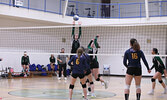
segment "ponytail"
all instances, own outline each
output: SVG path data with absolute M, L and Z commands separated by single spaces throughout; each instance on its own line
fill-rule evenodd
M 80 60 L 80 57 L 83 53 L 83 49 L 82 48 L 78 48 L 77 51 L 78 60 Z
M 136 39 L 134 38 L 133 37 L 130 41 L 130 43 L 132 47 L 135 51 L 139 51 L 140 50 L 140 46 Z
M 132 47 L 134 49 L 132 50 L 139 51 L 140 50 L 140 46 L 138 42 L 135 42 Z

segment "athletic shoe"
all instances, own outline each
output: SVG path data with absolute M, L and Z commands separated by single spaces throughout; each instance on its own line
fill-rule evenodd
M 58 80 L 62 80 L 61 79 L 59 76 Z
M 67 100 L 71 100 L 73 99 L 69 99 Z
M 87 92 L 87 96 L 91 96 L 91 92 Z
M 167 94 L 167 89 L 166 87 L 162 93 L 163 94 Z
M 27 76 L 25 73 L 24 77 L 28 77 Z
M 101 82 L 101 85 L 104 86 L 106 84 L 103 82 Z
M 105 83 L 104 81 L 105 89 L 109 88 L 108 87 L 108 82 L 106 81 Z
M 67 79 L 65 76 L 64 80 L 68 80 Z
M 82 91 L 82 96 L 84 99 L 84 93 Z
M 95 98 L 96 96 L 93 92 L 91 95 L 91 98 Z
M 148 95 L 154 95 L 154 91 L 152 89 L 149 93 L 148 91 Z

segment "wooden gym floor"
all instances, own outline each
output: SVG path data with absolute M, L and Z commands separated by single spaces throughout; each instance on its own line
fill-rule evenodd
M 68 77 L 66 81 L 62 79 L 63 80 L 58 80 L 56 76 L 52 77 L 43 77 L 25 78 L 5 79 L 0 79 L 0 98 L 3 98 L 1 100 L 54 100 L 68 100 L 68 89 L 70 81 L 70 77 Z M 111 76 L 109 77 L 102 77 L 106 80 L 109 81 L 109 87 L 108 89 L 104 89 L 104 85 L 103 87 L 100 82 L 95 82 L 95 89 L 97 96 L 97 98 L 90 99 L 93 100 L 124 100 L 124 92 L 123 94 L 124 88 L 124 77 L 115 77 Z M 163 89 L 161 85 L 157 82 L 156 86 L 155 93 L 154 95 L 147 95 L 147 92 L 150 91 L 151 87 L 151 83 L 150 79 L 152 78 L 143 78 L 141 87 L 142 89 L 142 95 L 141 100 L 167 100 L 167 94 L 161 94 L 162 91 L 163 93 Z M 81 93 L 82 89 L 80 84 L 78 80 L 75 85 L 74 92 L 74 100 L 82 100 L 82 95 Z M 134 80 L 131 86 L 130 100 L 136 100 Z

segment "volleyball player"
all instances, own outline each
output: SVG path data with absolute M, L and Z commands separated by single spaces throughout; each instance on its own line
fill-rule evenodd
M 81 23 L 79 23 L 80 27 L 79 25 L 79 34 L 75 34 L 75 25 L 74 27 L 75 23 L 75 20 L 73 23 L 72 33 L 71 37 L 72 35 L 72 46 L 71 53 L 76 53 L 77 50 L 80 46 L 80 39 L 82 32 L 81 27 Z M 71 54 L 70 59 L 72 56 Z
M 86 71 L 85 75 L 87 80 L 86 82 L 88 83 L 88 91 L 87 95 L 91 95 L 92 98 L 96 97 L 95 93 L 94 95 L 94 84 L 91 71 L 90 66 L 90 59 L 89 55 L 85 52 L 85 48 L 84 47 L 80 47 L 83 49 L 83 56 L 85 57 L 86 61 Z
M 108 83 L 104 81 L 101 77 L 99 73 L 99 64 L 97 60 L 97 56 L 90 56 L 90 67 L 93 75 L 96 81 L 100 81 L 100 82 L 104 83 L 105 87 L 106 90 L 108 87 Z M 98 48 L 100 48 L 99 44 L 97 42 L 98 37 L 99 39 L 99 35 L 98 35 L 94 38 L 96 39 L 92 39 L 89 44 L 88 46 L 89 52 L 89 54 L 97 54 L 98 52 Z
M 49 58 L 52 71 L 54 71 L 55 67 L 55 58 L 53 54 L 51 54 L 50 58 Z
M 125 100 L 128 100 L 129 98 L 130 88 L 131 82 L 133 78 L 135 79 L 136 89 L 136 94 L 137 100 L 140 100 L 141 93 L 141 89 L 140 84 L 141 83 L 142 71 L 140 59 L 142 58 L 143 61 L 148 71 L 149 74 L 151 71 L 150 69 L 149 71 L 149 66 L 145 58 L 145 56 L 143 52 L 142 51 L 141 49 L 140 51 L 140 46 L 136 39 L 132 38 L 130 41 L 130 44 L 131 48 L 127 50 L 126 51 L 124 55 L 124 58 L 123 63 L 127 69 L 125 80 L 126 84 L 125 89 Z M 128 60 L 128 65 L 127 63 Z
M 152 78 L 151 80 L 152 82 L 152 90 L 147 94 L 152 95 L 154 94 L 155 85 L 156 83 L 155 82 L 157 78 L 160 84 L 161 84 L 164 89 L 163 95 L 164 94 L 166 94 L 167 92 L 167 88 L 162 79 L 162 74 L 163 76 L 164 72 L 166 72 L 165 66 L 160 57 L 159 56 L 155 56 L 153 59 L 153 66 L 151 67 L 151 71 L 154 67 L 156 72 L 155 74 Z M 157 48 L 153 48 L 152 53 L 154 55 L 158 55 L 159 53 L 158 54 L 158 49 Z
M 73 66 L 72 75 L 70 84 L 69 89 L 69 95 L 70 99 L 68 100 L 72 100 L 72 96 L 75 82 L 76 82 L 77 77 L 81 78 L 80 79 L 80 81 L 82 85 L 84 96 L 84 100 L 88 100 L 87 97 L 86 83 L 85 74 L 84 75 L 86 68 L 86 60 L 84 56 L 83 57 L 83 52 L 82 48 L 78 48 L 77 51 L 77 55 L 72 56 L 69 62 L 68 63 L 69 66 Z
M 28 56 L 26 51 L 24 51 L 24 56 L 22 56 L 21 60 L 21 64 L 23 68 L 24 73 L 24 77 L 27 77 L 27 73 L 29 69 L 30 59 L 29 61 L 29 56 Z

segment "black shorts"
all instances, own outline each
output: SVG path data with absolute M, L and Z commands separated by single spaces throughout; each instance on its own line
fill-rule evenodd
M 162 70 L 156 70 L 156 72 L 160 72 L 163 76 L 164 72 L 163 70 Z
M 80 77 L 78 78 L 82 79 L 86 76 L 83 74 L 74 74 L 70 75 L 74 78 Z
M 97 62 L 94 58 L 90 63 L 90 69 L 99 68 L 99 65 L 98 60 Z
M 86 71 L 85 76 L 87 76 L 91 74 L 91 70 L 89 69 L 87 70 Z
M 30 65 L 27 63 L 22 63 L 22 65 Z
M 142 75 L 142 71 L 141 68 L 137 67 L 128 67 L 127 72 L 126 73 L 130 75 L 137 76 L 141 76 Z

